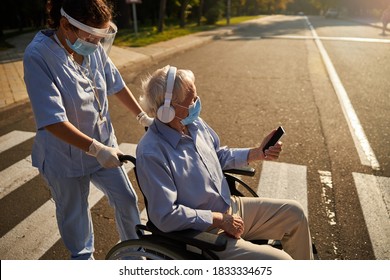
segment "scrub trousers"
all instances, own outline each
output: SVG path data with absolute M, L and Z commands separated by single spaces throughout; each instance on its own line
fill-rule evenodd
M 228 214 L 240 216 L 244 222 L 244 231 L 240 239 L 237 239 L 227 236 L 228 241 L 226 250 L 219 252 L 214 252 L 222 259 L 245 259 L 268 260 L 289 260 L 293 259 L 302 260 L 312 260 L 313 258 L 311 237 L 307 220 L 302 207 L 299 203 L 293 200 L 264 198 L 238 197 L 232 196 L 231 201 L 231 206 L 227 212 Z M 280 240 L 284 250 L 277 249 L 269 245 L 257 245 L 248 240 L 260 240 L 267 239 Z M 219 234 L 226 234 L 220 231 Z
M 93 259 L 94 245 L 94 233 L 88 199 L 91 182 L 107 196 L 110 205 L 114 208 L 116 224 L 121 241 L 138 238 L 135 230 L 135 226 L 140 223 L 138 204 L 138 199 L 125 170 L 123 167 L 108 169 L 102 168 L 91 174 L 80 177 L 57 177 L 49 168 L 45 168 L 43 176 L 49 187 L 56 206 L 56 214 L 59 231 L 65 245 L 71 254 L 71 259 Z

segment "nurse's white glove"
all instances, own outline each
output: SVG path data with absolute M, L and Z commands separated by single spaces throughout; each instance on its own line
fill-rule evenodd
M 118 155 L 122 155 L 123 153 L 117 148 L 105 146 L 105 145 L 101 143 L 94 139 L 93 140 L 93 141 L 89 148 L 89 150 L 87 154 L 95 157 L 99 163 L 99 164 L 105 168 L 113 168 L 121 166 L 122 164 L 118 158 Z
M 136 118 L 137 120 L 141 125 L 145 127 L 149 127 L 153 122 L 154 119 L 149 117 L 145 112 L 140 112 L 142 113 L 138 114 Z

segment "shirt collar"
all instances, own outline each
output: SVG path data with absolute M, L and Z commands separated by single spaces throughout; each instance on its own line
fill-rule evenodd
M 45 44 L 55 55 L 57 57 L 63 61 L 63 63 L 68 64 L 68 58 L 67 51 L 62 47 L 54 40 L 50 37 L 54 35 L 55 31 L 56 30 L 50 29 L 46 29 L 39 32 L 38 33 L 37 38 Z
M 150 129 L 154 132 L 158 134 L 163 138 L 174 148 L 176 148 L 181 139 L 185 136 L 180 133 L 176 130 L 163 123 L 159 120 L 156 117 Z M 199 121 L 197 119 L 194 123 L 190 124 L 187 126 L 189 130 L 191 136 L 195 136 L 197 132 L 198 128 L 197 124 L 195 124 Z

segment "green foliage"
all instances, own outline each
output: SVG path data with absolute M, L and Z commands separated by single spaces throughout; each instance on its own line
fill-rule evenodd
M 220 0 L 213 0 L 215 1 L 209 0 L 211 1 L 205 1 L 205 5 L 207 4 L 208 9 L 206 11 L 204 15 L 206 19 L 206 23 L 209 24 L 214 24 L 221 18 L 224 11 L 224 2 Z
M 361 16 L 373 16 L 378 17 L 386 7 L 390 4 L 390 0 L 230 0 L 231 4 L 230 17 L 264 14 L 281 13 L 294 14 L 302 11 L 308 14 L 318 14 L 330 7 L 340 8 L 346 15 Z M 159 26 L 160 3 L 166 2 L 166 9 L 162 18 L 164 23 L 162 27 L 179 24 L 183 27 L 190 25 L 195 21 L 199 25 L 205 24 L 210 25 L 214 24 L 219 20 L 226 16 L 226 8 L 227 0 L 142 0 L 142 4 L 136 4 L 137 18 L 139 27 L 146 26 Z M 42 27 L 45 23 L 46 18 L 45 13 L 45 4 L 47 0 L 1 0 L 0 19 L 0 37 L 10 30 L 17 30 L 22 31 L 29 27 Z M 107 0 L 115 5 L 115 21 L 120 30 L 124 28 L 131 29 L 135 27 L 132 11 L 132 5 L 127 4 L 125 0 Z M 154 31 L 152 27 L 146 33 L 144 37 L 153 37 Z M 178 33 L 187 31 L 177 30 Z
M 180 28 L 179 25 L 173 25 L 167 26 L 162 33 L 158 33 L 157 27 L 153 26 L 145 27 L 140 28 L 137 37 L 132 29 L 120 29 L 117 34 L 114 43 L 115 45 L 125 47 L 141 47 L 155 43 L 169 40 L 178 37 L 187 35 L 192 33 L 210 30 L 226 25 L 226 20 L 221 20 L 212 25 L 205 25 L 197 26 L 195 23 L 189 24 L 184 28 Z M 244 17 L 235 17 L 231 19 L 231 24 L 236 24 L 252 19 L 259 17 L 257 16 L 250 17 L 246 16 Z

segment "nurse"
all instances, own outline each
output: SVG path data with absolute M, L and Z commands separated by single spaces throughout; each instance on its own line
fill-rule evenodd
M 115 211 L 116 224 L 121 240 L 138 238 L 134 226 L 140 222 L 136 194 L 118 157 L 122 153 L 119 149 L 109 114 L 107 96 L 114 95 L 124 104 L 143 126 L 148 126 L 152 120 L 144 113 L 131 92 L 124 82 L 118 70 L 108 56 L 117 28 L 112 21 L 112 10 L 105 0 L 52 0 L 48 2 L 49 25 L 50 29 L 40 31 L 25 50 L 24 63 L 24 78 L 36 121 L 37 132 L 32 152 L 32 164 L 39 169 L 49 187 L 56 206 L 56 214 L 59 230 L 64 243 L 70 254 L 72 259 L 93 259 L 94 245 L 94 232 L 88 202 L 91 181 L 104 192 Z

